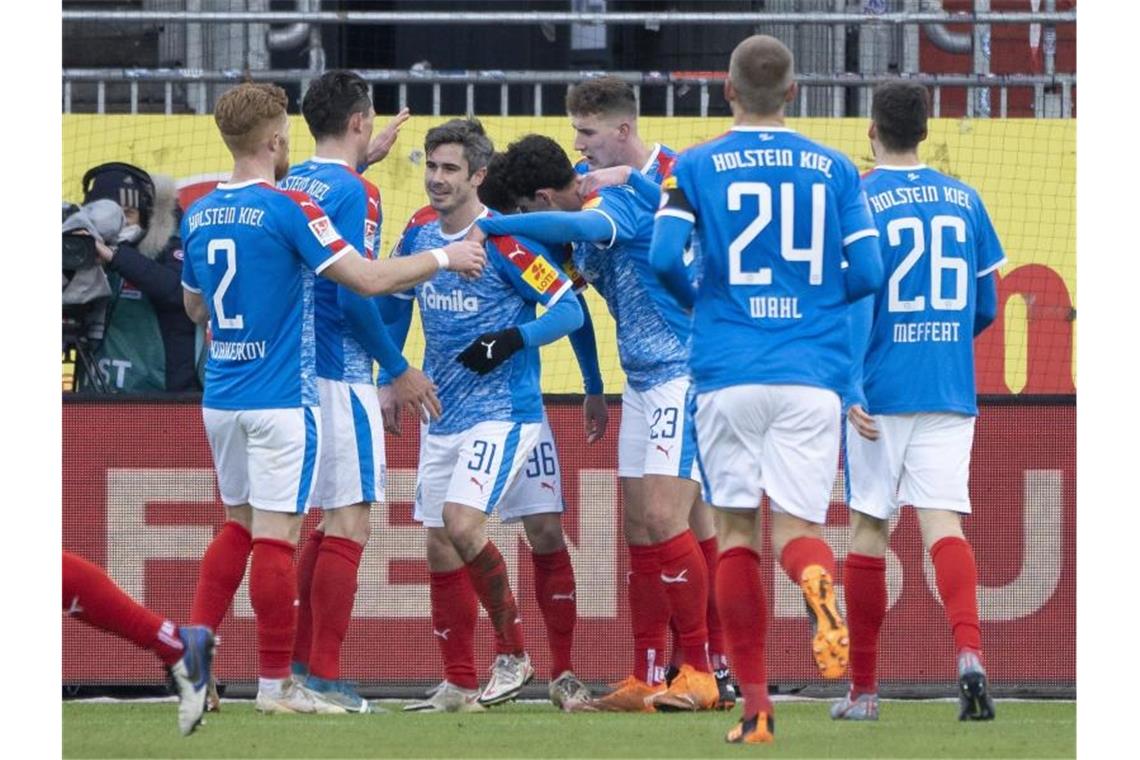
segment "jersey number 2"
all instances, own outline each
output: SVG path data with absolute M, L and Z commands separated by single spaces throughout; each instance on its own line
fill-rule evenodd
M 215 265 L 218 252 L 224 253 L 226 258 L 226 270 L 222 277 L 214 294 L 213 299 L 214 314 L 221 329 L 242 329 L 244 325 L 243 315 L 239 314 L 231 316 L 226 315 L 223 304 L 224 297 L 236 274 L 236 246 L 233 239 L 214 239 L 209 242 L 207 249 L 207 263 L 211 266 Z
M 757 199 L 757 216 L 729 245 L 729 284 L 734 285 L 772 285 L 772 268 L 762 267 L 754 271 L 744 271 L 742 264 L 743 252 L 773 219 L 772 186 L 761 182 L 733 182 L 727 188 L 727 209 L 735 212 L 742 211 L 742 198 L 754 195 Z M 825 185 L 814 182 L 811 187 L 811 233 L 809 247 L 796 249 L 794 240 L 795 222 L 795 187 L 793 183 L 780 183 L 781 220 L 780 252 L 783 259 L 790 262 L 805 262 L 809 264 L 809 284 L 821 286 L 823 277 L 823 257 L 826 193 Z

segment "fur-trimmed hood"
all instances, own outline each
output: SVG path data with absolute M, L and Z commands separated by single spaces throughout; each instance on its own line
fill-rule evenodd
M 154 206 L 151 214 L 150 225 L 144 237 L 138 244 L 139 252 L 151 259 L 155 259 L 164 248 L 171 236 L 177 234 L 179 221 L 177 188 L 173 176 L 154 174 L 151 177 L 155 191 Z

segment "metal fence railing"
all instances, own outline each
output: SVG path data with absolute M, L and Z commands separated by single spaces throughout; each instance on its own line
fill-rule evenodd
M 1074 109 L 1076 74 L 1056 72 L 1056 26 L 1076 23 L 1076 11 L 1055 11 L 1056 2 L 1046 0 L 1044 12 L 990 12 L 990 0 L 975 0 L 973 13 L 924 12 L 930 3 L 919 0 L 891 0 L 891 6 L 905 11 L 876 13 L 786 12 L 539 12 L 321 11 L 319 2 L 307 3 L 308 11 L 268 11 L 268 1 L 236 0 L 230 5 L 261 10 L 63 10 L 66 35 L 67 25 L 153 25 L 184 45 L 183 68 L 64 68 L 62 111 L 143 113 L 209 112 L 222 86 L 246 80 L 304 85 L 324 70 L 319 34 L 308 34 L 323 25 L 510 25 L 660 26 L 687 25 L 831 29 L 830 37 L 813 43 L 817 69 L 842 61 L 847 27 L 859 29 L 860 71 L 851 73 L 809 72 L 798 75 L 802 93 L 789 115 L 845 116 L 851 112 L 847 93 L 854 87 L 860 115 L 867 112 L 873 85 L 901 75 L 932 87 L 934 116 L 941 115 L 944 88 L 967 88 L 964 116 L 1007 116 L 1012 93 L 1030 89 L 1033 116 L 1071 118 Z M 475 70 L 441 71 L 416 67 L 408 69 L 357 69 L 376 86 L 395 86 L 400 107 L 430 91 L 431 115 L 441 115 L 446 93 L 449 104 L 459 102 L 454 93 L 460 91 L 468 113 L 512 115 L 519 102 L 518 89 L 526 90 L 527 114 L 544 115 L 544 96 L 551 87 L 564 87 L 602 71 Z M 686 97 L 685 114 L 708 116 L 712 98 L 726 74 L 716 71 L 613 71 L 636 87 L 665 91 L 658 113 L 673 117 L 680 97 Z M 1032 24 L 1045 29 L 1041 74 L 991 74 L 991 25 Z M 250 56 L 250 38 L 284 33 L 270 24 L 292 24 L 309 49 L 309 68 L 270 68 L 267 54 Z M 972 52 L 972 74 L 919 73 L 918 29 L 925 28 L 932 39 Z M 237 28 L 242 50 L 209 57 L 198 52 L 205 28 Z M 898 52 L 899 66 L 892 69 L 877 55 L 864 53 L 889 47 Z M 946 24 L 969 24 L 971 33 L 947 32 Z M 498 98 L 482 96 L 476 109 L 476 92 L 497 87 Z M 888 31 L 900 32 L 895 40 L 883 36 Z M 183 7 L 192 8 L 202 5 L 188 0 Z M 832 46 L 821 56 L 820 45 Z

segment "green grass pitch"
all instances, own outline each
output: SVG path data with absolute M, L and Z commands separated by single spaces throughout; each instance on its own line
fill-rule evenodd
M 744 747 L 723 743 L 723 734 L 739 716 L 739 709 L 732 713 L 668 714 L 561 714 L 547 704 L 510 704 L 479 714 L 409 714 L 399 712 L 400 703 L 385 703 L 391 713 L 359 716 L 263 716 L 255 713 L 251 702 L 229 701 L 189 738 L 181 738 L 176 730 L 176 707 L 172 702 L 68 703 L 63 704 L 63 758 L 213 757 L 218 758 L 436 757 L 501 758 L 637 757 L 668 758 L 757 756 L 831 758 L 1070 758 L 1076 755 L 1076 705 L 1072 702 L 999 701 L 994 723 L 959 723 L 956 702 L 884 701 L 878 723 L 838 723 L 827 718 L 827 702 L 777 702 L 776 744 Z

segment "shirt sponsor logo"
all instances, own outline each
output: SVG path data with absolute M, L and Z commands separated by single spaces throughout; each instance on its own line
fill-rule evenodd
M 310 229 L 322 245 L 327 246 L 341 239 L 340 236 L 331 222 L 327 215 L 313 220 L 307 224 Z
M 582 207 L 583 210 L 591 209 L 599 207 L 602 203 L 602 196 L 595 196 L 584 203 Z
M 662 184 L 662 189 L 665 190 L 676 188 L 678 185 L 677 179 L 675 175 L 671 175 L 664 180 Z
M 422 286 L 421 295 L 422 305 L 429 309 L 462 313 L 475 313 L 479 311 L 479 303 L 478 298 L 464 294 L 461 288 L 456 288 L 446 293 L 441 293 L 429 282 Z
M 558 278 L 558 274 L 556 270 L 541 258 L 536 257 L 522 275 L 523 280 L 529 284 L 539 292 L 545 292 Z

